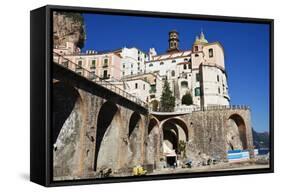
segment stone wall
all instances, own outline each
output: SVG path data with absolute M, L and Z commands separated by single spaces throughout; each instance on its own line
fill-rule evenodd
M 226 159 L 226 150 L 242 148 L 245 149 L 249 148 L 253 145 L 250 112 L 250 109 L 221 109 L 202 111 L 197 111 L 189 114 L 172 116 L 154 116 L 150 114 L 146 115 L 120 105 L 77 87 L 73 87 L 68 82 L 54 81 L 53 86 L 53 97 L 54 101 L 53 110 L 53 157 L 54 179 L 95 178 L 100 170 L 106 168 L 111 168 L 114 174 L 126 176 L 131 175 L 133 166 L 141 165 L 155 169 L 160 168 L 160 159 L 165 159 L 163 152 L 164 132 L 163 134 L 164 127 L 172 126 L 176 133 L 181 140 L 186 140 L 186 150 L 187 158 L 195 159 L 212 158 Z
M 225 151 L 230 150 L 229 145 L 232 144 L 234 148 L 232 149 L 250 149 L 253 145 L 250 110 L 248 109 L 219 109 L 215 110 L 199 111 L 184 115 L 179 115 L 175 117 L 171 117 L 165 118 L 160 121 L 160 129 L 162 129 L 163 122 L 167 121 L 170 119 L 178 119 L 183 121 L 187 127 L 188 135 L 187 148 L 187 152 L 196 150 L 199 155 L 203 154 L 211 158 L 215 158 L 226 159 L 227 152 Z M 242 139 L 245 142 L 245 146 L 242 146 Z M 239 126 L 241 127 L 241 131 L 239 132 Z M 237 118 L 241 116 L 241 120 Z M 232 132 L 236 129 L 235 133 Z M 242 120 L 243 122 L 238 122 Z M 239 123 L 242 124 L 238 126 Z
M 71 86 L 57 81 L 53 85 L 55 95 L 53 97 L 55 101 L 53 107 L 54 111 L 54 123 L 64 121 L 62 127 L 58 129 L 59 134 L 54 140 L 53 159 L 54 177 L 58 179 L 73 178 L 83 178 L 94 177 L 96 172 L 104 168 L 110 168 L 116 173 L 125 168 L 131 168 L 135 166 L 144 164 L 145 158 L 144 137 L 147 124 L 147 117 L 124 107 L 110 102 L 102 98 L 80 89 L 72 88 L 77 91 L 70 92 L 66 95 L 59 92 L 65 92 L 65 87 Z M 71 94 L 77 94 L 75 103 L 71 112 L 68 117 L 58 115 L 60 106 L 69 101 Z M 137 114 L 138 119 L 133 119 L 133 114 Z M 137 122 L 132 124 L 133 120 Z M 129 135 L 129 126 L 131 132 Z M 62 84 L 59 86 L 55 85 Z

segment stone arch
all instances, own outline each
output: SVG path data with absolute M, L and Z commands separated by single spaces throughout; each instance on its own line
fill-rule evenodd
M 129 123 L 129 127 L 128 136 L 130 137 L 134 130 L 137 126 L 141 118 L 140 114 L 136 112 L 133 112 L 133 113 L 130 118 Z
M 152 165 L 155 169 L 160 161 L 160 151 L 161 145 L 160 147 L 161 136 L 159 124 L 159 121 L 154 117 L 153 117 L 149 120 L 148 125 L 147 135 L 146 144 L 146 163 Z
M 148 127 L 148 136 L 154 128 L 157 127 L 159 128 L 159 121 L 154 117 L 153 117 L 149 120 Z
M 53 165 L 54 171 L 53 175 L 56 176 L 79 175 L 81 170 L 79 154 L 79 150 L 78 149 L 81 144 L 81 140 L 80 139 L 83 134 L 83 128 L 85 125 L 85 117 L 84 112 L 85 108 L 82 96 L 76 88 L 66 83 L 59 81 L 53 82 L 52 93 L 52 126 L 51 135 L 52 141 L 54 145 L 53 152 Z
M 143 148 L 144 126 L 143 117 L 137 112 L 133 112 L 131 116 L 129 121 L 128 132 L 128 158 L 127 162 L 129 166 L 133 166 L 132 167 L 143 163 Z
M 97 119 L 97 125 L 96 140 L 95 145 L 94 166 L 94 171 L 97 171 L 97 168 L 101 165 L 113 163 L 108 161 L 116 159 L 116 157 L 104 158 L 102 157 L 106 155 L 106 154 L 111 153 L 112 148 L 107 150 L 106 148 L 109 144 L 110 142 L 105 141 L 105 136 L 109 137 L 111 134 L 115 135 L 114 130 L 119 129 L 114 127 L 113 128 L 112 124 L 118 124 L 118 121 L 120 121 L 120 111 L 116 104 L 115 104 L 111 102 L 107 101 L 102 106 L 99 111 Z M 107 151 L 107 153 L 102 155 L 101 150 Z M 110 128 L 113 133 L 110 133 Z M 112 142 L 110 143 L 116 143 L 114 142 L 110 141 Z
M 173 117 L 168 119 L 167 119 L 161 122 L 160 127 L 162 130 L 163 132 L 163 128 L 165 124 L 169 123 L 174 124 L 179 126 L 177 127 L 181 129 L 178 129 L 178 132 L 182 131 L 184 134 L 184 140 L 187 141 L 189 140 L 189 132 L 190 132 L 187 125 L 186 124 L 183 119 L 177 117 Z
M 247 149 L 248 145 L 247 146 L 247 142 L 246 125 L 244 120 L 241 116 L 241 115 L 235 113 L 235 114 L 230 115 L 228 119 L 227 120 L 227 126 L 228 128 L 226 138 L 227 138 L 228 148 L 231 149 Z
M 178 148 L 178 147 L 180 140 L 182 140 L 186 143 L 188 142 L 189 138 L 189 133 L 188 128 L 184 120 L 178 117 L 171 117 L 161 122 L 160 127 L 162 134 L 161 140 L 161 144 L 163 149 L 163 153 L 166 157 L 167 163 L 170 164 L 168 161 L 168 156 L 180 152 Z
M 55 143 L 64 124 L 74 109 L 75 105 L 82 105 L 82 99 L 77 89 L 72 86 L 62 82 L 58 81 L 56 81 L 53 85 L 52 89 L 53 91 L 52 95 L 53 93 L 52 100 L 53 98 L 52 107 L 52 141 L 53 145 Z
M 164 124 L 163 125 L 163 142 L 165 142 L 165 145 L 176 152 L 177 154 L 178 148 L 179 137 L 176 125 L 171 123 L 166 123 Z

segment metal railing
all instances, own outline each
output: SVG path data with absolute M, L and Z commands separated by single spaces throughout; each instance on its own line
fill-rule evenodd
M 203 111 L 220 110 L 232 110 L 239 109 L 246 110 L 250 110 L 250 107 L 246 105 L 216 105 L 218 106 L 214 106 L 200 107 L 186 108 L 177 108 L 173 111 L 169 112 L 164 112 L 160 110 L 152 110 L 152 108 L 150 108 L 150 112 L 155 112 L 172 113 L 176 113 L 183 112 L 189 113 L 199 111 Z
M 113 84 L 107 81 L 104 80 L 107 78 L 104 78 L 100 77 L 93 72 L 86 69 L 74 62 L 69 59 L 64 57 L 64 56 L 57 53 L 53 52 L 53 61 L 74 72 L 104 87 L 117 94 L 142 106 L 143 107 L 147 108 L 148 107 L 146 102 L 145 102 L 133 95 L 127 92 Z

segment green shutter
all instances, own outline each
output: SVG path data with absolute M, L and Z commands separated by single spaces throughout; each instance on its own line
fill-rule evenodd
M 198 88 L 195 88 L 195 96 L 200 96 L 201 95 L 200 92 L 200 87 L 196 87 Z

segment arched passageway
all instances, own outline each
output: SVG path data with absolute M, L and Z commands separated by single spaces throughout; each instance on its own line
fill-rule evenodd
M 106 159 L 106 157 L 102 157 L 100 153 L 102 147 L 106 150 L 107 145 L 108 143 L 107 142 L 103 142 L 105 135 L 108 131 L 109 127 L 112 125 L 114 118 L 116 115 L 118 111 L 118 107 L 113 103 L 111 102 L 107 102 L 103 104 L 99 112 L 97 122 L 96 144 L 95 147 L 95 154 L 94 167 L 94 171 L 96 171 L 99 163 L 100 161 L 100 164 L 106 164 L 106 161 L 110 159 Z M 110 153 L 112 149 L 108 148 L 107 153 Z M 111 142 L 114 143 L 114 141 Z
M 136 128 L 140 125 L 138 124 L 141 118 L 139 113 L 135 112 L 131 115 L 129 123 L 129 131 L 128 136 L 130 137 L 134 130 Z
M 128 140 L 129 150 L 128 157 L 128 161 L 127 161 L 129 166 L 134 166 L 142 163 L 143 154 L 142 153 L 142 142 L 143 138 L 142 132 L 145 130 L 142 130 L 142 124 L 143 126 L 142 119 L 139 113 L 135 112 L 133 112 L 131 116 L 129 121 L 128 134 Z
M 228 129 L 226 137 L 227 139 L 228 146 L 228 150 L 245 149 L 247 149 L 247 145 L 246 128 L 245 122 L 241 116 L 237 114 L 234 114 L 230 116 L 227 121 L 227 129 Z
M 54 144 L 56 141 L 65 121 L 67 120 L 74 108 L 77 101 L 81 101 L 81 98 L 78 91 L 73 87 L 65 83 L 59 82 L 57 82 L 53 84 L 53 90 L 52 95 L 53 93 L 52 100 L 53 100 L 52 105 L 52 143 Z
M 163 139 L 162 143 L 163 147 L 163 153 L 165 156 L 167 165 L 173 166 L 176 162 L 177 158 L 177 154 L 184 153 L 186 153 L 180 148 L 179 147 L 179 142 L 181 141 L 186 144 L 187 141 L 188 143 L 188 129 L 186 124 L 182 119 L 178 118 L 172 118 L 165 120 L 162 124 L 161 128 L 163 132 Z M 186 150 L 185 147 L 184 150 Z
M 160 143 L 161 137 L 160 133 L 159 122 L 155 119 L 157 118 L 152 118 L 149 120 L 147 134 L 146 154 L 147 165 L 148 164 L 153 165 L 154 169 L 156 168 L 158 162 L 160 162 Z

